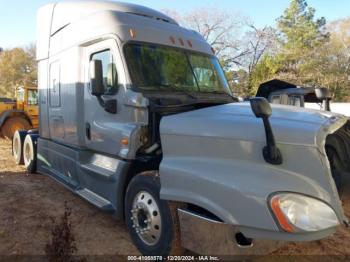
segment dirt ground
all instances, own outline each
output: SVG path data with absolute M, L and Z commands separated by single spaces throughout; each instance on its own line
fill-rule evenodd
M 78 255 L 138 255 L 138 252 L 131 242 L 125 224 L 116 222 L 111 215 L 102 212 L 48 177 L 41 175 L 27 175 L 23 168 L 15 165 L 11 155 L 10 142 L 0 139 L 0 256 L 17 255 L 43 255 L 45 246 L 50 239 L 52 224 L 50 217 L 58 218 L 64 213 L 64 202 L 67 201 L 72 210 L 72 216 L 73 230 L 75 235 Z M 339 227 L 337 233 L 333 236 L 323 240 L 306 243 L 292 243 L 279 249 L 272 254 L 283 255 L 350 255 L 350 229 Z M 343 201 L 347 204 L 344 206 L 346 214 L 350 218 L 350 193 Z

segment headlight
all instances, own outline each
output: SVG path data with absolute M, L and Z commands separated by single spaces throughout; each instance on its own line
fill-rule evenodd
M 287 193 L 282 193 L 272 197 L 270 201 L 270 207 L 279 223 L 282 228 L 283 229 L 288 232 L 313 231 L 317 231 L 333 227 L 339 224 L 338 218 L 332 208 L 319 200 L 299 194 Z

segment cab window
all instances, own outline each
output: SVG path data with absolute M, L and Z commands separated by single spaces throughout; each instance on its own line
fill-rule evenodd
M 289 104 L 294 106 L 301 107 L 301 97 L 299 96 L 291 96 L 289 100 L 290 103 Z
M 16 96 L 18 101 L 23 102 L 24 102 L 24 89 L 21 87 L 17 89 L 17 96 Z
M 279 95 L 275 95 L 271 97 L 271 103 L 274 104 L 280 104 L 281 100 L 281 97 Z
M 28 105 L 38 105 L 38 91 L 36 90 L 28 90 Z
M 103 78 L 104 91 L 103 94 L 106 95 L 114 95 L 117 91 L 117 73 L 116 69 L 115 60 L 110 50 L 103 50 L 105 51 L 98 52 L 91 55 L 91 59 L 89 60 L 99 60 L 102 62 Z

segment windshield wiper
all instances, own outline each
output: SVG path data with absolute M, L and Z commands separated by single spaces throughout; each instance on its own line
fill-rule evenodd
M 224 91 L 212 90 L 214 91 L 203 92 L 201 93 L 210 94 L 220 94 L 228 96 L 233 99 L 235 100 L 235 97 L 231 95 Z
M 178 91 L 185 94 L 193 99 L 197 99 L 197 97 L 193 95 L 189 92 L 183 89 L 176 87 L 178 86 L 167 84 L 160 84 L 162 83 L 158 84 L 159 86 L 164 87 L 170 88 L 173 91 Z

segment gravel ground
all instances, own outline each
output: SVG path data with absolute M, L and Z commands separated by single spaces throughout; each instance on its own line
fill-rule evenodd
M 71 220 L 78 250 L 76 255 L 105 255 L 109 256 L 122 255 L 140 255 L 131 242 L 125 225 L 114 220 L 112 216 L 100 211 L 48 177 L 41 175 L 28 175 L 22 167 L 15 165 L 11 155 L 10 142 L 0 139 L 0 256 L 19 255 L 43 255 L 45 247 L 51 237 L 52 222 L 51 218 L 58 218 L 63 214 L 65 200 L 72 209 Z M 333 236 L 323 240 L 306 243 L 292 243 L 277 250 L 273 255 L 341 255 L 337 258 L 345 255 L 350 256 L 350 229 L 339 227 L 337 233 Z M 350 193 L 344 196 L 345 212 L 350 218 Z

